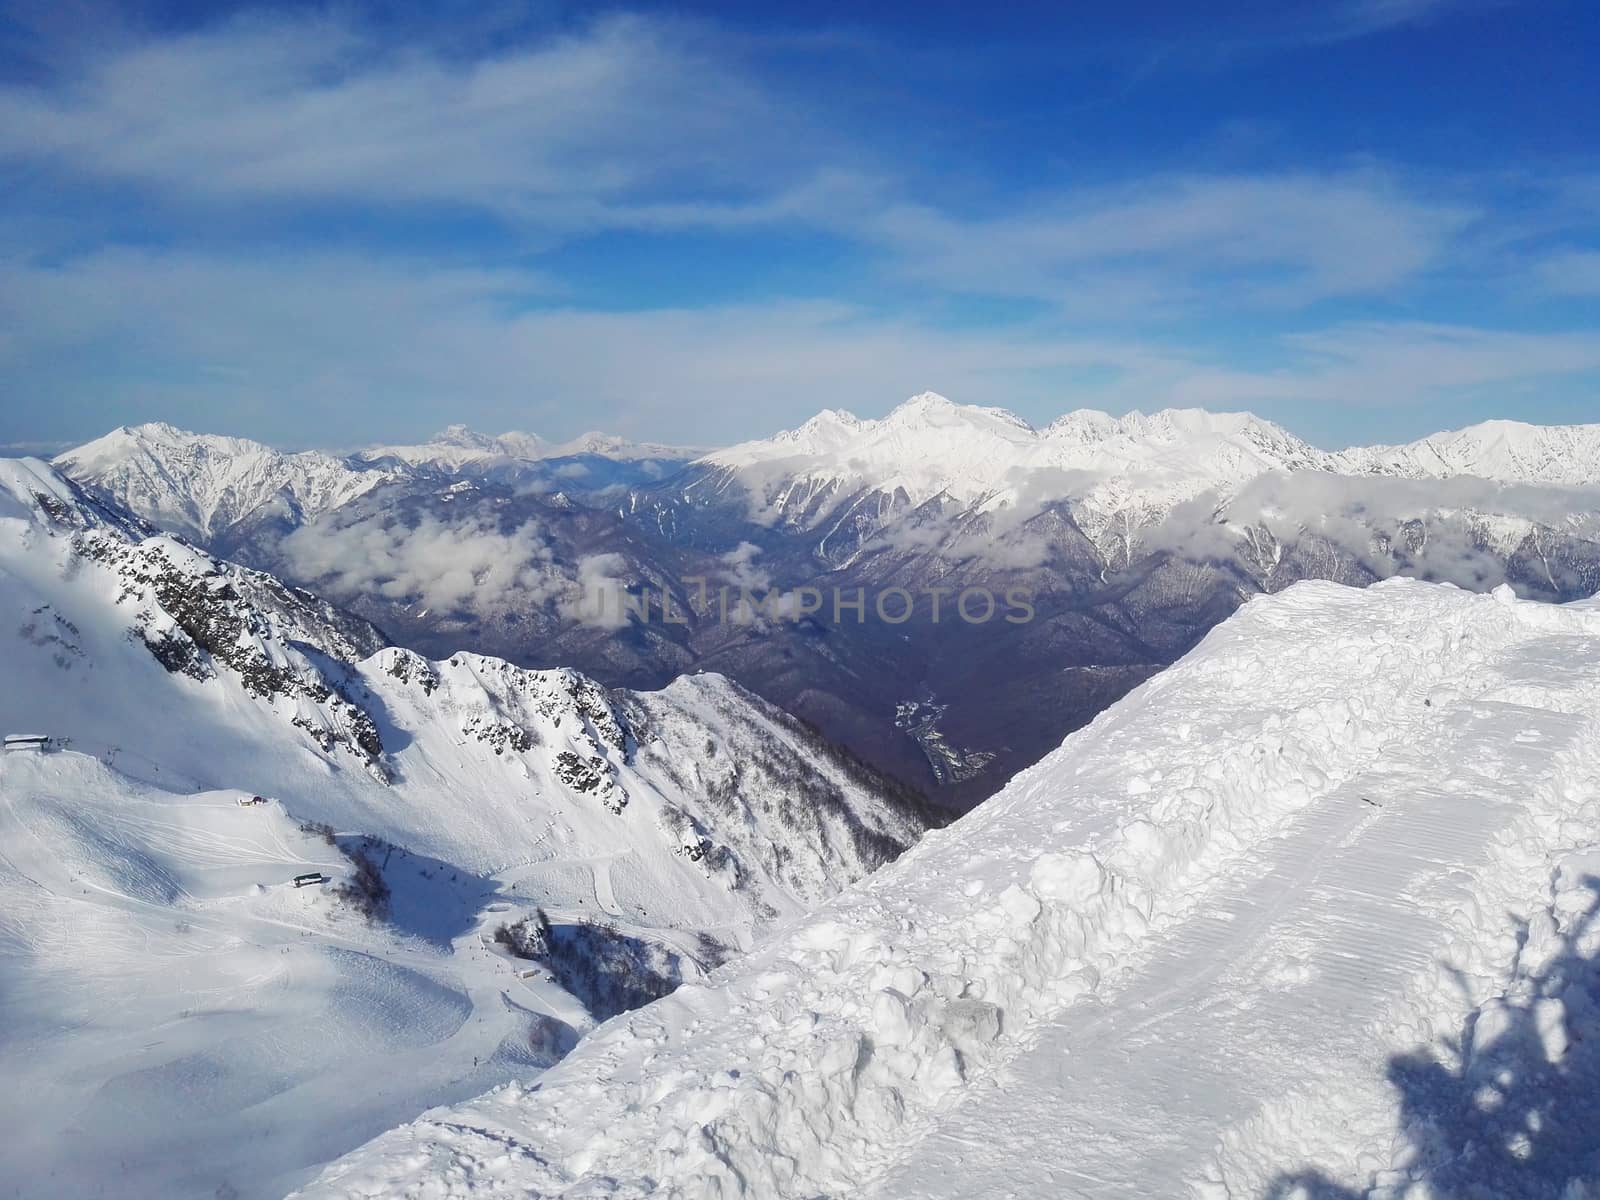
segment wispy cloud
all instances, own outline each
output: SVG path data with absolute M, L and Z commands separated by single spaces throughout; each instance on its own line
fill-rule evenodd
M 225 427 L 285 442 L 339 444 L 427 434 L 443 412 L 494 428 L 527 428 L 561 434 L 601 413 L 620 431 L 711 445 L 763 434 L 835 405 L 874 415 L 906 395 L 934 385 L 968 402 L 1011 404 L 1043 420 L 1077 405 L 1131 407 L 1403 406 L 1491 387 L 1514 392 L 1548 379 L 1600 376 L 1600 341 L 1585 331 L 1535 334 L 1411 322 L 1340 323 L 1259 339 L 1250 369 L 1219 364 L 1219 354 L 1150 335 L 1103 336 L 1056 319 L 963 329 L 835 301 L 778 301 L 610 312 L 541 306 L 539 276 L 319 255 L 258 263 L 193 254 L 122 251 L 55 265 L 0 263 L 0 371 L 30 403 L 0 410 L 0 436 L 42 426 L 41 415 L 69 422 L 104 408 L 206 428 Z
M 71 443 L 63 441 L 18 441 L 16 442 L 0 442 L 0 457 L 22 457 L 27 456 L 48 458 L 70 447 Z
M 1069 406 L 1389 404 L 1593 372 L 1592 321 L 1567 312 L 1597 290 L 1595 177 L 1579 168 L 1547 180 L 1542 220 L 1532 224 L 1487 174 L 1448 176 L 1358 154 L 1297 153 L 1292 136 L 1274 140 L 1273 165 L 1226 168 L 1142 157 L 1080 178 L 1072 163 L 1007 175 L 976 153 L 927 180 L 923 154 L 940 136 L 908 137 L 903 117 L 921 79 L 891 80 L 872 119 L 803 73 L 762 69 L 763 55 L 828 53 L 827 30 L 785 46 L 702 22 L 614 13 L 553 22 L 548 13 L 461 31 L 442 18 L 399 36 L 355 7 L 244 11 L 161 33 L 112 20 L 84 39 L 36 3 L 22 36 L 46 47 L 0 87 L 0 164 L 15 187 L 0 199 L 0 366 L 9 403 L 0 407 L 0 438 L 88 436 L 113 420 L 153 417 L 302 443 L 415 437 L 453 419 L 567 436 L 598 422 L 645 437 L 712 443 L 764 433 L 832 404 L 874 412 L 925 386 L 1047 417 Z M 1331 5 L 1280 5 L 1239 35 L 1301 46 L 1409 28 L 1491 0 L 1349 0 Z M 641 296 L 585 284 L 587 264 L 615 265 L 679 238 Z M 1495 330 L 1535 290 L 1546 333 Z M 812 253 L 848 265 L 838 281 L 798 268 Z M 852 49 L 851 74 L 890 51 L 877 41 Z M 1062 151 L 1047 139 L 1020 147 L 1030 164 Z
M 710 33 L 692 26 L 620 14 L 484 57 L 456 59 L 423 46 L 393 45 L 370 30 L 334 17 L 246 16 L 175 37 L 121 42 L 50 86 L 14 85 L 0 89 L 0 158 L 25 159 L 112 182 L 133 184 L 185 206 L 207 200 L 408 206 L 445 205 L 565 229 L 737 219 L 748 205 L 772 204 L 786 187 L 806 187 L 808 157 L 795 148 L 823 139 L 823 129 L 741 73 Z M 836 145 L 827 157 L 836 162 L 847 158 Z
M 1206 407 L 1293 403 L 1334 404 L 1370 408 L 1415 405 L 1444 396 L 1469 394 L 1489 386 L 1511 395 L 1539 381 L 1561 376 L 1591 376 L 1600 370 L 1600 341 L 1589 331 L 1534 333 L 1410 322 L 1368 322 L 1282 336 L 1282 365 L 1263 370 L 1195 370 L 1173 381 L 1171 396 L 1180 403 Z
M 574 432 L 604 413 L 613 429 L 706 444 L 760 434 L 833 402 L 874 409 L 935 382 L 974 394 L 1010 379 L 1042 400 L 1051 385 L 1031 373 L 1070 366 L 1129 368 L 1148 355 L 1137 346 L 1085 337 L 1054 341 L 1026 331 L 978 333 L 943 329 L 836 301 L 779 300 L 731 305 L 609 312 L 535 305 L 545 280 L 533 273 L 431 267 L 424 263 L 314 253 L 256 261 L 190 252 L 113 251 L 51 265 L 0 260 L 0 370 L 54 420 L 107 406 L 211 429 L 218 408 L 228 411 L 230 425 L 270 438 L 297 440 L 311 427 L 325 444 L 371 441 L 376 420 L 400 437 L 426 434 L 442 410 L 491 426 Z M 0 434 L 38 424 L 41 412 L 18 406 L 0 411 Z
M 1308 24 L 1308 32 L 1314 40 L 1343 40 L 1363 37 L 1399 28 L 1414 26 L 1439 18 L 1449 10 L 1470 7 L 1466 0 L 1344 0 L 1329 5 Z
M 1152 304 L 1169 310 L 1188 307 L 1201 298 L 1213 306 L 1223 285 L 1231 302 L 1246 304 L 1303 304 L 1328 297 L 1380 292 L 1403 283 L 1436 262 L 1452 239 L 1479 214 L 1470 206 L 1418 197 L 1378 170 L 1186 177 L 1141 181 L 1137 186 L 1058 196 L 1020 213 L 987 220 L 958 220 L 926 206 L 899 206 L 876 220 L 876 232 L 900 253 L 900 268 L 917 279 L 960 290 L 1003 295 L 1024 295 L 1103 308 L 1120 296 L 1149 312 Z

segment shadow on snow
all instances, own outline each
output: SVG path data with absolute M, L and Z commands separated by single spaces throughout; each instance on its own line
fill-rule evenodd
M 1518 976 L 1507 995 L 1473 1010 L 1458 1035 L 1444 1043 L 1453 1067 L 1425 1049 L 1394 1056 L 1387 1075 L 1399 1096 L 1401 1111 L 1397 1142 L 1406 1148 L 1396 1159 L 1404 1165 L 1372 1187 L 1351 1189 L 1314 1170 L 1278 1176 L 1265 1194 L 1271 1200 L 1375 1200 L 1379 1197 L 1490 1200 L 1588 1200 L 1600 1197 L 1600 957 L 1594 936 L 1600 933 L 1600 876 L 1583 879 L 1593 898 L 1559 938 L 1559 950 L 1543 968 Z M 1518 919 L 1518 960 L 1528 948 L 1529 922 Z

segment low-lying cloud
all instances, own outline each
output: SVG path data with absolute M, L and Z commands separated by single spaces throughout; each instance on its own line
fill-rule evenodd
M 1265 530 L 1277 547 L 1296 546 L 1314 562 L 1318 553 L 1326 559 L 1320 572 L 1336 578 L 1341 570 L 1381 578 L 1401 572 L 1478 590 L 1505 581 L 1508 558 L 1522 551 L 1530 555 L 1545 585 L 1562 595 L 1584 590 L 1586 585 L 1562 561 L 1556 544 L 1561 538 L 1600 541 L 1600 490 L 1506 484 L 1470 477 L 1418 480 L 1383 477 L 1355 477 L 1309 472 L 1263 474 L 1226 501 L 1211 493 L 1175 508 L 1164 520 L 1141 533 L 1138 554 L 1170 552 L 1187 558 L 1242 561 L 1269 575 L 1273 568 L 1252 542 L 1252 531 Z
M 542 606 L 569 598 L 575 583 L 560 570 L 536 523 L 529 521 L 508 532 L 477 516 L 449 522 L 427 515 L 412 528 L 397 520 L 369 519 L 342 526 L 323 523 L 305 525 L 285 537 L 279 546 L 293 574 L 316 583 L 336 598 L 376 596 L 442 613 L 468 609 L 479 612 Z

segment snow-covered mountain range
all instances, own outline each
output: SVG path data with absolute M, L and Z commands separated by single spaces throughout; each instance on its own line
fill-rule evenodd
M 344 456 L 314 450 L 288 454 L 249 439 L 184 432 L 162 422 L 123 427 L 57 457 L 53 465 L 102 496 L 157 526 L 208 546 L 231 548 L 311 522 L 386 484 L 450 476 L 492 474 L 528 483 L 537 480 L 576 491 L 658 478 L 696 454 L 697 450 L 637 443 L 594 432 L 561 444 L 523 433 L 482 435 L 455 424 L 421 445 L 374 447 Z
M 310 1200 L 439 1195 L 467 1197 L 1124 1197 L 1586 1196 L 1599 1179 L 1600 974 L 1600 609 L 1550 606 L 1397 579 L 1364 591 L 1311 582 L 1249 603 L 1178 664 L 1112 707 L 989 802 L 718 977 L 610 1024 L 532 1087 L 512 1084 L 393 1131 L 330 1167 L 300 1195 Z
M 445 472 L 488 471 L 548 460 L 602 459 L 621 464 L 652 464 L 655 468 L 691 460 L 700 453 L 699 449 L 631 441 L 599 432 L 589 432 L 567 442 L 553 443 L 533 434 L 514 432 L 487 436 L 456 423 L 420 445 L 376 446 L 359 451 L 350 457 L 357 464 L 398 462 L 414 468 L 428 468 Z
M 37 460 L 0 460 L 0 729 L 50 738 L 51 749 L 0 753 L 0 1065 L 9 1082 L 0 1113 L 12 1135 L 0 1151 L 0 1176 L 26 1194 L 277 1197 L 333 1154 L 430 1104 L 543 1069 L 600 1018 L 700 974 L 901 852 L 927 827 L 917 801 L 789 716 L 718 675 L 689 675 L 654 693 L 611 691 L 572 670 L 531 671 L 467 651 L 436 660 L 388 644 L 375 628 L 311 594 L 144 528 Z
M 788 472 L 885 488 L 903 487 L 918 504 L 941 491 L 972 504 L 1017 485 L 1016 474 L 1048 469 L 1118 474 L 1132 478 L 1186 476 L 1233 488 L 1266 471 L 1318 470 L 1346 474 L 1390 474 L 1416 478 L 1467 475 L 1509 483 L 1592 485 L 1600 473 L 1600 425 L 1548 426 L 1498 420 L 1404 444 L 1329 451 L 1315 448 L 1279 426 L 1249 413 L 1172 409 L 1114 417 L 1096 410 L 1074 410 L 1037 429 L 1007 410 L 958 404 L 935 393 L 923 393 L 906 401 L 880 420 L 864 420 L 846 412 L 827 410 L 795 430 L 707 454 L 702 461 L 740 470 L 771 462 L 795 463 Z
M 1215 414 L 1197 410 L 1172 410 L 1114 418 L 1100 412 L 1077 410 L 1038 430 L 1006 410 L 958 405 L 932 392 L 912 398 L 880 420 L 861 420 L 848 413 L 827 411 L 795 430 L 707 455 L 700 464 L 722 468 L 780 517 L 798 514 L 811 526 L 837 513 L 833 506 L 816 502 L 822 494 L 843 502 L 867 493 L 888 493 L 913 508 L 942 497 L 968 509 L 1035 505 L 1048 500 L 1076 498 L 1087 507 L 1131 503 L 1146 507 L 1168 506 L 1212 489 L 1230 491 L 1268 470 L 1334 469 L 1338 457 L 1312 448 L 1278 427 L 1248 414 Z
M 862 420 L 846 412 L 826 411 L 794 430 L 706 455 L 697 465 L 722 469 L 719 483 L 736 482 L 763 513 L 815 529 L 854 517 L 863 506 L 915 509 L 941 499 L 964 509 L 1030 511 L 1052 501 L 1067 501 L 1075 518 L 1103 554 L 1115 555 L 1130 528 L 1154 525 L 1177 505 L 1202 497 L 1224 503 L 1262 475 L 1311 471 L 1335 475 L 1443 479 L 1465 476 L 1511 485 L 1600 486 L 1600 426 L 1539 426 L 1500 420 L 1402 445 L 1325 451 L 1252 414 L 1170 409 L 1115 418 L 1094 410 L 1074 410 L 1038 430 L 1006 410 L 959 405 L 931 392 L 913 397 L 880 420 Z
M 956 810 L 988 795 L 1114 698 L 1181 654 L 1247 597 L 1314 577 L 1361 585 L 1399 573 L 1484 590 L 1507 582 L 1526 597 L 1566 601 L 1600 590 L 1600 426 L 1539 427 L 1499 421 L 1401 446 L 1324 451 L 1255 416 L 1182 410 L 1123 416 L 1074 411 L 1037 430 L 1012 414 L 922 394 L 877 421 L 826 411 L 793 431 L 696 457 L 664 447 L 614 447 L 593 438 L 557 448 L 529 435 L 482 436 L 454 427 L 424 447 L 384 447 L 342 459 L 243 449 L 236 464 L 200 439 L 142 426 L 61 457 L 58 465 L 94 495 L 223 555 L 320 592 L 377 624 L 394 640 L 435 659 L 465 648 L 533 667 L 576 666 L 611 686 L 656 688 L 695 668 L 723 672 Z M 906 624 L 820 620 L 737 626 L 712 599 L 721 587 L 873 597 L 904 588 L 916 603 Z M 944 588 L 1032 596 L 1033 620 L 954 629 L 937 619 L 932 593 Z M 655 599 L 656 620 L 586 621 L 580 599 L 598 589 Z M 683 622 L 662 621 L 664 595 Z
M 957 404 L 935 393 L 922 393 L 877 421 L 827 409 L 793 431 L 711 452 L 620 439 L 595 432 L 561 444 L 526 433 L 483 435 L 456 424 L 420 445 L 372 447 L 342 458 L 315 450 L 288 455 L 247 439 L 187 433 L 161 423 L 124 427 L 56 458 L 57 468 L 154 524 L 206 540 L 266 511 L 298 521 L 316 518 L 393 479 L 414 472 L 491 474 L 550 460 L 604 459 L 619 463 L 651 463 L 660 472 L 683 464 L 721 471 L 747 488 L 773 515 L 800 514 L 813 526 L 835 510 L 815 500 L 820 493 L 841 501 L 867 492 L 888 493 L 914 508 L 941 497 L 967 508 L 1025 507 L 1052 500 L 1072 500 L 1084 511 L 1112 515 L 1129 506 L 1153 513 L 1206 493 L 1225 499 L 1264 474 L 1315 471 L 1338 475 L 1441 479 L 1465 476 L 1506 484 L 1600 487 L 1600 425 L 1546 426 L 1497 420 L 1403 445 L 1324 451 L 1249 413 L 1166 410 L 1115 417 L 1094 410 L 1074 410 L 1038 430 L 1007 410 Z

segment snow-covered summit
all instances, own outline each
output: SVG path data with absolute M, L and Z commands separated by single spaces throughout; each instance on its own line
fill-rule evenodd
M 427 468 L 450 472 L 458 471 L 464 466 L 501 461 L 534 461 L 547 456 L 550 444 L 537 435 L 512 431 L 498 435 L 478 433 L 461 424 L 452 424 L 423 443 L 411 445 L 379 445 L 366 448 L 353 455 L 355 461 L 375 464 L 398 463 L 415 468 Z
M 345 461 L 320 451 L 285 453 L 250 439 L 186 432 L 163 422 L 122 427 L 55 458 L 54 465 L 86 487 L 163 528 L 204 541 L 233 526 L 283 515 L 303 521 L 339 506 L 392 478 L 392 471 L 353 468 Z
M 1409 444 L 1350 449 L 1337 456 L 1339 467 L 1349 474 L 1388 474 L 1417 478 L 1469 476 L 1502 482 L 1567 486 L 1591 486 L 1600 481 L 1600 424 L 1574 425 L 1538 425 L 1508 420 L 1492 420 L 1451 432 L 1435 434 Z
M 687 461 L 704 453 L 705 447 L 682 446 L 660 443 L 635 441 L 598 431 L 590 431 L 568 441 L 556 444 L 546 457 L 555 458 L 589 456 L 620 462 L 651 460 L 667 463 Z
M 934 393 L 922 393 L 876 421 L 829 409 L 794 430 L 706 455 L 700 463 L 740 481 L 766 505 L 783 507 L 798 495 L 808 507 L 820 489 L 828 489 L 837 504 L 864 491 L 903 495 L 912 506 L 942 496 L 964 506 L 989 506 L 1047 499 L 1074 499 L 1093 508 L 1113 508 L 1131 501 L 1162 510 L 1207 490 L 1230 492 L 1265 471 L 1329 467 L 1333 460 L 1273 424 L 1247 414 L 1214 414 L 1196 410 L 1171 410 L 1120 417 L 1088 410 L 1068 413 L 1040 431 L 1007 410 L 958 404 Z M 834 510 L 826 505 L 807 509 L 813 520 Z
M 532 1088 L 513 1084 L 395 1130 L 332 1166 L 302 1196 L 324 1200 L 382 1197 L 891 1197 L 1364 1195 L 1465 1194 L 1430 1182 L 1468 1179 L 1482 1195 L 1573 1196 L 1561 1183 L 1593 1170 L 1592 1120 L 1600 1015 L 1588 990 L 1600 941 L 1590 881 L 1600 832 L 1600 614 L 1396 580 L 1363 591 L 1316 583 L 1250 602 L 1182 661 L 1113 707 L 985 805 L 720 976 L 610 1024 Z

